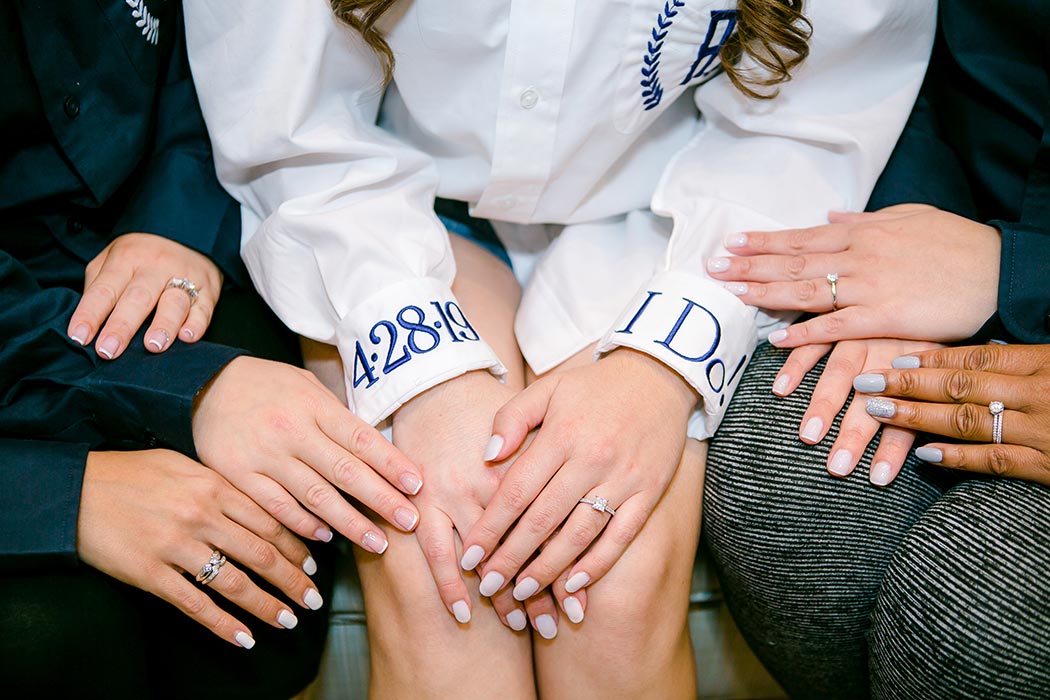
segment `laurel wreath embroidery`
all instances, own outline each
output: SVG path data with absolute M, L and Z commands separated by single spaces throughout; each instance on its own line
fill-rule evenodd
M 652 110 L 660 104 L 664 92 L 660 81 L 659 66 L 665 39 L 678 13 L 678 8 L 685 7 L 685 0 L 670 0 L 664 4 L 663 13 L 658 13 L 656 25 L 651 29 L 651 39 L 647 41 L 647 52 L 643 57 L 643 64 L 641 68 L 642 79 L 639 83 L 643 89 L 641 95 L 645 111 Z
M 140 28 L 143 37 L 152 45 L 157 45 L 158 41 L 159 27 L 159 18 L 153 16 L 146 5 L 144 0 L 125 0 L 126 4 L 132 9 L 132 16 L 136 21 L 136 26 Z

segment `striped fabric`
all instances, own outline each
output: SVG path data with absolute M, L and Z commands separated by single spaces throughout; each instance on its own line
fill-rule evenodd
M 797 429 L 823 364 L 813 371 L 791 398 L 774 398 L 769 387 L 788 353 L 764 344 L 756 353 L 709 452 L 703 526 L 730 610 L 755 652 L 793 698 L 1050 698 L 1050 490 L 1032 483 L 972 478 L 927 465 L 911 457 L 894 483 L 884 489 L 870 485 L 867 472 L 874 448 L 870 446 L 855 473 L 845 480 L 828 475 L 825 465 L 839 422 L 817 447 L 799 441 Z

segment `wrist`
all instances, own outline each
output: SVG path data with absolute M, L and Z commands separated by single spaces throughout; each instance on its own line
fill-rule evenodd
M 656 393 L 666 404 L 672 410 L 687 418 L 700 399 L 700 395 L 682 375 L 655 357 L 629 347 L 621 346 L 603 355 L 598 361 L 616 363 L 622 367 L 623 376 L 638 377 L 646 390 Z

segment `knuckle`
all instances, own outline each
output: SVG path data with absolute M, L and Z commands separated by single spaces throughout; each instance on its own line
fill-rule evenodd
M 294 511 L 294 507 L 290 500 L 282 496 L 274 496 L 266 501 L 265 510 L 275 518 L 275 523 L 279 520 L 285 520 Z
M 566 534 L 569 544 L 578 551 L 582 551 L 585 547 L 589 545 L 596 535 L 594 528 L 584 524 L 577 524 L 570 527 Z
M 897 390 L 901 395 L 910 397 L 916 395 L 920 388 L 919 379 L 917 375 L 907 372 L 900 372 L 897 376 Z
M 982 411 L 974 405 L 970 404 L 964 404 L 956 408 L 953 413 L 952 420 L 953 426 L 958 435 L 963 438 L 969 440 L 976 440 L 979 435 L 982 418 Z
M 785 261 L 785 269 L 790 276 L 797 277 L 802 276 L 805 272 L 807 265 L 806 257 L 799 255 L 791 255 Z
M 803 251 L 807 248 L 812 237 L 808 231 L 803 229 L 797 229 L 789 232 L 788 237 L 787 236 L 789 249 L 793 251 Z
M 819 321 L 825 333 L 832 335 L 838 335 L 843 329 L 843 322 L 842 318 L 835 314 L 819 316 Z
M 965 371 L 961 370 L 955 370 L 950 373 L 945 383 L 945 391 L 947 395 L 953 402 L 960 403 L 972 395 L 974 384 L 972 375 Z
M 439 597 L 443 600 L 456 600 L 461 598 L 461 585 L 459 580 L 455 577 L 451 577 L 437 582 L 438 591 Z
M 225 570 L 220 572 L 220 576 L 225 574 L 225 580 L 222 587 L 227 594 L 233 597 L 239 597 L 244 595 L 252 584 L 245 573 L 235 569 L 228 569 L 224 567 Z
M 848 445 L 856 446 L 857 445 L 865 445 L 870 438 L 870 433 L 859 427 L 850 426 L 841 428 L 839 434 L 839 440 Z
M 91 286 L 89 292 L 90 296 L 94 297 L 111 307 L 115 304 L 118 297 L 117 291 L 110 284 L 97 282 Z
M 819 289 L 815 282 L 807 279 L 797 283 L 797 297 L 802 302 L 809 302 L 816 298 Z
M 150 291 L 140 284 L 132 284 L 126 288 L 123 295 L 123 299 L 136 306 L 144 307 L 151 306 L 153 302 L 153 296 Z
M 176 593 L 176 605 L 191 617 L 198 618 L 203 617 L 208 608 L 208 600 L 206 596 L 195 589 L 189 588 Z
M 454 555 L 443 539 L 432 534 L 422 536 L 420 545 L 426 559 L 434 567 L 438 569 L 443 570 L 453 563 Z
M 332 469 L 333 479 L 338 484 L 347 492 L 353 492 L 355 485 L 359 482 L 361 474 L 360 463 L 349 457 L 343 456 L 338 458 Z
M 1003 477 L 1011 476 L 1014 471 L 1014 466 L 1007 450 L 998 445 L 990 449 L 988 456 L 988 467 L 990 472 L 995 475 Z
M 310 508 L 316 511 L 330 503 L 334 495 L 333 490 L 330 485 L 322 481 L 317 481 L 308 486 L 304 495 L 305 501 Z
M 505 509 L 519 515 L 531 502 L 531 496 L 526 489 L 525 485 L 517 481 L 503 483 L 501 487 L 503 502 Z
M 374 446 L 377 435 L 377 433 L 368 426 L 361 425 L 355 427 L 352 431 L 350 438 L 350 449 L 355 454 L 362 454 L 367 452 Z
M 625 518 L 619 523 L 617 527 L 613 528 L 611 534 L 615 543 L 622 547 L 628 546 L 636 537 L 641 530 L 645 523 L 645 518 L 638 514 L 634 514 Z M 619 513 L 613 517 L 620 517 Z
M 858 364 L 851 359 L 838 354 L 833 354 L 828 360 L 826 364 L 825 374 L 829 372 L 834 374 L 852 377 L 860 373 Z
M 747 247 L 753 251 L 760 252 L 765 251 L 768 246 L 768 234 L 761 232 L 749 232 L 747 235 Z
M 277 550 L 274 546 L 263 540 L 259 539 L 252 543 L 250 555 L 252 559 L 253 568 L 268 570 L 274 567 L 278 560 Z
M 977 371 L 982 371 L 993 367 L 995 362 L 996 352 L 991 346 L 975 346 L 964 354 L 963 361 L 963 367 L 968 370 Z

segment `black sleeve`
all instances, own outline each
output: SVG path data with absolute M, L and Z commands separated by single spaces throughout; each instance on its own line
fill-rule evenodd
M 1050 343 L 1050 228 L 1029 224 L 994 221 L 989 223 L 998 228 L 1002 234 L 999 287 L 998 315 L 1003 327 L 1013 338 L 1026 343 Z

